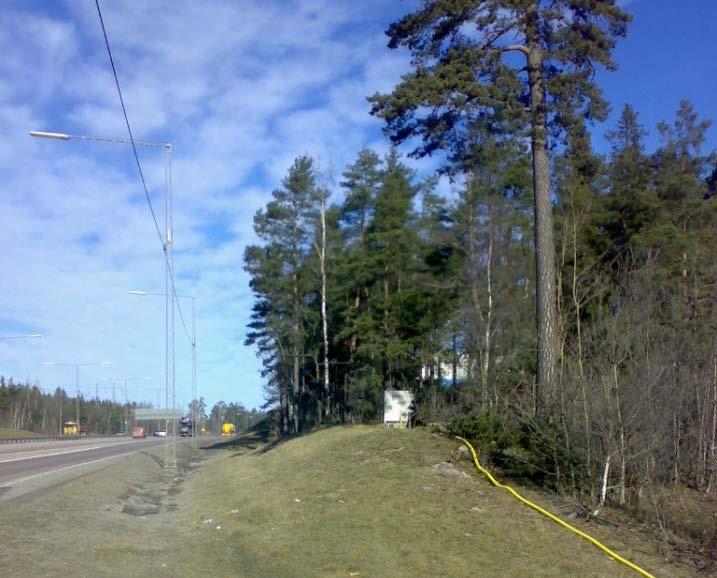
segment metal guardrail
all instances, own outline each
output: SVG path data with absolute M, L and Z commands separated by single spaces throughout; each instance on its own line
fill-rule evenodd
M 106 434 L 92 434 L 90 435 L 74 435 L 52 436 L 46 436 L 22 438 L 8 438 L 0 439 L 0 445 L 5 444 L 11 444 L 35 442 L 60 441 L 67 440 L 91 439 L 96 438 L 109 438 L 132 437 L 128 435 Z

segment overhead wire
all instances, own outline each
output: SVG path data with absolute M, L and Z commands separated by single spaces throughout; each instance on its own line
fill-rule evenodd
M 185 334 L 192 345 L 194 341 L 190 336 L 177 294 L 174 273 L 167 254 L 167 243 L 164 241 L 154 208 L 152 204 L 151 199 L 134 138 L 128 116 L 120 84 L 105 25 L 100 6 L 99 0 L 95 0 L 95 2 L 104 39 L 112 70 L 116 88 L 118 94 L 134 157 L 144 192 L 146 201 L 150 211 L 160 243 L 161 244 L 168 273 L 170 277 L 173 297 L 173 301 L 176 305 Z
M 186 336 L 189 341 L 190 345 L 193 345 L 193 340 L 188 330 L 181 308 L 178 296 L 176 290 L 174 276 L 173 272 L 169 266 L 168 260 L 166 260 L 168 271 L 170 276 L 173 295 L 174 300 L 177 305 L 177 309 L 179 313 L 180 320 L 184 330 Z
M 131 128 L 118 77 L 103 18 L 99 2 L 99 0 L 95 0 L 96 5 L 105 43 L 111 66 L 125 121 L 134 156 L 146 198 L 154 223 L 157 234 L 164 251 L 166 254 L 166 245 L 163 240 L 161 230 L 153 207 L 144 175 L 139 158 L 137 149 Z

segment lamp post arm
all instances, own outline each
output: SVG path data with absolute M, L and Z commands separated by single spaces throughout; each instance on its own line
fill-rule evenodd
M 42 138 L 60 140 L 75 140 L 101 142 L 123 144 L 132 144 L 149 147 L 171 149 L 171 144 L 139 140 L 132 140 L 124 138 L 106 137 L 78 135 L 43 131 L 38 131 L 32 130 L 29 135 L 38 138 Z

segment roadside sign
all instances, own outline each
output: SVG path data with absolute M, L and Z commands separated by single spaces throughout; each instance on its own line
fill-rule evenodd
M 182 410 L 177 408 L 139 408 L 134 410 L 135 416 L 135 420 L 139 421 L 142 420 L 171 420 L 180 419 L 182 416 Z

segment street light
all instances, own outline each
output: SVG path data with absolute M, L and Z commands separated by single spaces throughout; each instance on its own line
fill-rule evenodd
M 74 140 L 136 145 L 163 149 L 165 162 L 165 235 L 163 241 L 163 248 L 166 260 L 165 267 L 165 334 L 166 339 L 165 366 L 165 404 L 168 405 L 169 397 L 169 386 L 171 382 L 174 399 L 176 386 L 175 382 L 174 337 L 174 301 L 171 297 L 173 285 L 173 245 L 172 202 L 171 155 L 172 148 L 171 144 L 120 138 L 73 135 L 64 133 L 32 130 L 29 134 L 33 137 L 66 141 Z M 173 459 L 169 466 L 174 467 L 177 462 Z
M 0 341 L 12 340 L 27 339 L 38 339 L 42 338 L 42 334 L 26 334 L 28 335 L 5 336 L 0 336 Z
M 198 434 L 197 425 L 196 405 L 197 395 L 197 381 L 196 358 L 196 317 L 195 296 L 176 295 L 177 298 L 190 299 L 192 304 L 192 335 L 191 339 L 192 353 L 192 423 L 192 433 L 193 447 L 196 449 L 198 445 L 197 434 Z M 168 297 L 167 294 L 137 290 L 131 290 L 127 293 L 134 296 L 163 296 Z M 173 406 L 176 402 L 173 397 Z
M 51 366 L 75 367 L 76 385 L 76 409 L 78 433 L 79 433 L 80 421 L 80 394 L 79 375 L 80 367 L 97 366 L 101 365 L 102 366 L 111 365 L 110 361 L 106 361 L 83 363 L 63 363 L 52 361 L 45 361 L 42 365 Z M 62 422 L 62 417 L 60 417 L 60 422 Z M 60 423 L 60 427 L 62 428 L 62 423 Z

